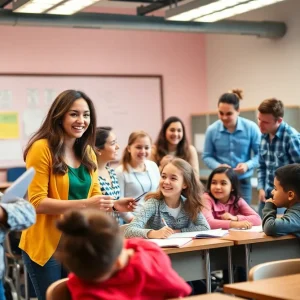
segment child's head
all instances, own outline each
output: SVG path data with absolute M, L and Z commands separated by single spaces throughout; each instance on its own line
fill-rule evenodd
M 239 181 L 237 176 L 233 169 L 226 167 L 219 167 L 214 169 L 210 175 L 208 179 L 207 186 L 207 190 L 209 194 L 216 202 L 219 201 L 226 204 L 230 197 L 234 196 L 234 205 L 238 201 L 240 197 L 239 186 Z
M 64 216 L 57 224 L 57 228 L 62 231 L 63 235 L 57 255 L 58 260 L 62 262 L 70 271 L 75 273 L 79 277 L 85 280 L 101 280 L 101 278 L 109 277 L 116 268 L 116 264 L 123 248 L 123 236 L 116 221 L 110 216 L 100 211 L 92 209 L 86 209 L 82 210 L 72 210 L 67 212 Z
M 146 199 L 154 198 L 159 199 L 163 199 L 165 198 L 177 200 L 182 195 L 187 199 L 185 202 L 185 209 L 193 220 L 197 219 L 197 215 L 201 210 L 203 206 L 202 201 L 203 188 L 192 167 L 189 163 L 184 160 L 180 158 L 175 158 L 164 166 L 161 172 L 161 177 L 158 191 L 154 193 L 147 194 Z
M 272 192 L 273 197 L 273 201 L 277 207 L 289 207 L 296 202 L 300 200 L 300 164 L 295 163 L 278 168 L 275 172 L 274 184 L 274 188 Z
M 147 159 L 150 157 L 151 151 L 152 141 L 150 135 L 143 131 L 135 131 L 130 134 L 127 147 L 124 150 L 122 158 L 122 163 L 124 170 L 128 171 L 128 164 L 132 164 L 137 165 L 142 163 Z
M 97 156 L 98 162 L 108 162 L 117 159 L 117 152 L 119 148 L 116 137 L 111 127 L 97 127 L 96 134 L 96 138 L 95 145 L 97 152 Z

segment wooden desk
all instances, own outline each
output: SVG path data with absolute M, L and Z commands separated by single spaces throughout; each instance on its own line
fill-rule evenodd
M 296 275 L 291 275 L 272 278 L 249 282 L 245 282 L 232 284 L 224 285 L 224 291 L 227 293 L 233 294 L 244 297 L 257 299 L 258 300 L 295 300 L 300 299 L 300 284 L 299 286 L 300 278 L 300 274 L 294 274 Z
M 229 231 L 229 234 L 221 239 L 228 240 L 234 242 L 235 247 L 233 247 L 232 262 L 235 265 L 240 265 L 246 268 L 247 279 L 248 278 L 249 270 L 254 266 L 261 263 L 277 260 L 289 259 L 296 258 L 300 258 L 299 242 L 294 235 L 290 235 L 279 237 L 273 237 L 267 236 L 263 233 L 236 231 Z
M 243 298 L 241 298 L 235 297 L 227 295 L 226 295 L 219 293 L 210 293 L 212 294 L 207 294 L 194 296 L 186 297 L 184 299 L 195 300 L 232 300 L 236 299 L 238 300 Z M 177 300 L 181 299 L 181 300 L 184 298 L 174 298 L 169 300 Z
M 13 182 L 0 182 L 0 191 L 2 192 L 9 187 L 12 183 Z
M 197 280 L 206 278 L 207 282 L 207 292 L 211 293 L 211 280 L 210 275 L 212 270 L 218 270 L 228 268 L 230 281 L 232 283 L 232 277 L 231 246 L 233 246 L 233 242 L 231 241 L 212 238 L 210 239 L 196 239 L 185 245 L 181 248 L 165 248 L 164 250 L 170 257 L 172 264 L 172 266 L 178 273 L 182 277 L 187 281 Z M 210 254 L 212 255 L 213 259 L 210 259 Z

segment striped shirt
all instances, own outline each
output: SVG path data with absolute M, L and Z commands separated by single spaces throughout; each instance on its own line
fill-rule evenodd
M 29 227 L 36 222 L 36 215 L 34 207 L 27 201 L 23 199 L 16 198 L 14 202 L 8 203 L 2 203 L 0 202 L 0 206 L 4 209 L 7 215 L 7 222 L 8 226 L 4 226 L 4 225 L 0 223 L 0 280 L 2 279 L 4 271 L 4 256 L 3 243 L 6 235 L 8 231 L 13 230 L 17 230 L 17 231 L 25 229 Z M 1 202 L 1 194 L 0 192 L 0 200 Z
M 125 232 L 125 238 L 140 237 L 147 238 L 148 232 L 152 230 L 159 230 L 165 226 L 161 219 L 163 218 L 169 227 L 175 230 L 179 229 L 183 232 L 189 232 L 196 231 L 209 230 L 210 227 L 202 213 L 199 213 L 195 222 L 192 221 L 185 210 L 184 211 L 183 205 L 185 200 L 181 197 L 181 209 L 176 219 L 170 214 L 167 206 L 164 200 L 158 200 L 153 198 L 146 201 L 144 205 L 140 210 L 138 214 L 134 217 L 133 221 L 126 227 Z
M 282 122 L 277 131 L 274 137 L 270 143 L 269 134 L 262 135 L 262 138 L 259 151 L 258 185 L 257 190 L 263 189 L 266 194 L 266 198 L 271 198 L 271 191 L 273 190 L 275 173 L 276 169 L 282 166 L 294 163 L 300 163 L 300 134 L 295 129 L 284 122 Z

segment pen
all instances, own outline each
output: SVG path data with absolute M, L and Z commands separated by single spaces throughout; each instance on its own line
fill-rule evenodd
M 168 226 L 165 220 L 164 219 L 163 217 L 162 220 L 162 221 L 164 225 L 168 227 Z

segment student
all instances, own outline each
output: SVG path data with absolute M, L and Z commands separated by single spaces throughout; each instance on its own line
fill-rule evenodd
M 122 300 L 144 300 L 153 299 L 160 300 L 188 296 L 191 291 L 189 285 L 172 269 L 170 259 L 158 246 L 151 242 L 138 239 L 130 239 L 125 241 L 117 223 L 109 216 L 97 210 L 87 209 L 89 210 L 73 210 L 65 214 L 64 218 L 58 222 L 58 227 L 63 233 L 62 244 L 56 257 L 73 273 L 69 274 L 68 286 L 73 300 L 91 299 Z
M 3 280 L 5 263 L 4 262 L 4 251 L 3 246 L 4 240 L 8 231 L 15 230 L 19 231 L 29 227 L 35 222 L 36 216 L 35 210 L 33 206 L 27 201 L 23 199 L 17 198 L 12 202 L 8 203 L 1 203 L 2 192 L 0 194 L 0 300 L 5 300 L 5 296 L 2 281 Z
M 134 237 L 153 238 L 157 238 L 161 239 L 169 237 L 172 233 L 207 230 L 211 229 L 201 211 L 203 207 L 202 200 L 202 187 L 199 180 L 197 179 L 194 171 L 190 164 L 179 158 L 175 158 L 163 167 L 158 191 L 147 195 L 146 198 L 147 200 L 144 206 L 125 230 L 125 237 L 129 238 Z
M 300 164 L 295 163 L 278 168 L 275 172 L 274 184 L 274 188 L 272 192 L 273 198 L 265 201 L 265 206 L 263 210 L 263 229 L 266 234 L 272 236 L 280 236 L 292 234 L 300 238 L 300 168 Z M 287 208 L 285 212 L 281 218 L 277 218 L 277 208 L 281 207 Z
M 117 159 L 117 152 L 119 148 L 117 141 L 116 136 L 111 127 L 98 127 L 96 131 L 96 140 L 95 145 L 96 149 L 98 170 L 98 178 L 102 194 L 105 195 L 112 196 L 116 200 L 120 199 L 120 188 L 117 176 L 114 169 L 108 166 L 109 162 Z M 111 213 L 117 220 L 119 224 L 123 224 L 122 217 L 124 213 L 114 211 Z M 135 199 L 131 198 L 132 202 Z
M 157 165 L 152 161 L 148 160 L 150 156 L 152 142 L 150 137 L 145 131 L 135 131 L 130 134 L 127 147 L 124 150 L 120 166 L 115 169 L 120 187 L 120 197 L 132 197 L 136 198 L 149 192 L 156 191 L 159 183 L 160 174 Z M 128 222 L 132 221 L 133 215 L 144 205 L 144 196 L 142 196 L 138 202 L 138 207 L 133 214 L 129 213 L 127 215 L 123 215 L 124 219 Z
M 55 223 L 68 208 L 93 208 L 112 212 L 112 208 L 125 211 L 133 207 L 132 201 L 113 201 L 110 196 L 101 195 L 97 174 L 97 165 L 96 156 L 92 149 L 95 143 L 96 117 L 94 106 L 90 98 L 82 92 L 74 90 L 67 90 L 58 95 L 50 108 L 45 120 L 39 129 L 30 140 L 24 152 L 24 158 L 27 168 L 34 167 L 36 171 L 35 177 L 29 186 L 28 192 L 29 200 L 35 208 L 37 213 L 37 223 L 27 230 L 23 231 L 19 246 L 22 250 L 22 256 L 37 296 L 39 300 L 45 300 L 45 292 L 50 284 L 66 276 L 61 264 L 56 261 L 53 256 L 60 242 L 61 234 L 56 228 Z
M 208 127 L 206 132 L 204 149 L 202 157 L 204 162 L 210 170 L 222 166 L 233 168 L 239 177 L 241 193 L 242 198 L 249 204 L 251 203 L 252 195 L 251 177 L 253 174 L 254 169 L 258 167 L 258 152 L 261 135 L 258 126 L 253 122 L 239 116 L 240 112 L 240 100 L 243 100 L 242 89 L 235 89 L 220 96 L 218 103 L 218 114 L 219 120 Z
M 189 144 L 186 135 L 185 127 L 181 119 L 173 116 L 168 118 L 164 123 L 161 129 L 155 144 L 152 149 L 151 159 L 161 168 L 174 157 L 178 157 L 183 159 L 190 163 L 198 175 L 199 173 L 199 168 L 198 155 L 196 150 L 194 146 Z
M 276 169 L 282 166 L 294 163 L 300 163 L 300 133 L 295 129 L 283 121 L 284 113 L 284 105 L 282 101 L 274 98 L 263 100 L 263 102 L 258 106 L 258 124 L 262 134 L 259 152 L 258 184 L 259 198 L 259 213 L 261 216 L 265 201 L 271 197 L 271 193 L 273 189 L 274 177 Z M 283 213 L 285 209 L 283 208 L 277 210 L 279 214 Z
M 203 213 L 212 229 L 223 228 L 221 229 L 238 228 L 244 228 L 249 229 L 253 226 L 261 225 L 261 220 L 258 214 L 247 204 L 245 200 L 240 197 L 239 190 L 239 180 L 232 168 L 220 167 L 213 170 L 208 179 L 207 188 L 208 192 L 204 194 L 205 203 Z

